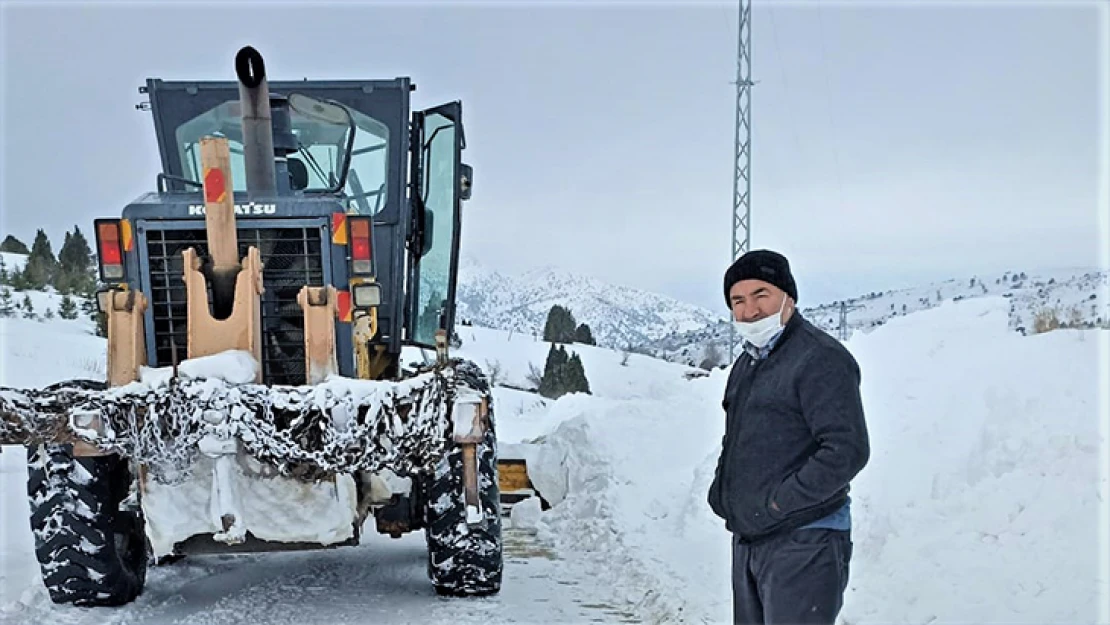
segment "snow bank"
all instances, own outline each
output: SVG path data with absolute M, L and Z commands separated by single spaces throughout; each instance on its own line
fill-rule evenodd
M 685 459 L 708 456 L 715 444 L 700 437 L 682 436 L 681 430 L 697 428 L 698 414 L 713 416 L 712 401 L 678 397 L 662 410 L 655 401 L 628 401 L 578 407 L 579 415 L 562 423 L 541 445 L 542 453 L 528 466 L 541 493 L 555 505 L 541 517 L 539 536 L 561 549 L 583 553 L 595 561 L 599 585 L 611 587 L 615 600 L 633 603 L 641 616 L 652 622 L 679 622 L 703 613 L 717 621 L 721 610 L 703 609 L 729 597 L 728 577 L 714 576 L 705 579 L 697 572 L 717 568 L 723 563 L 721 547 L 711 537 L 722 538 L 722 532 L 712 530 L 705 536 L 692 521 L 709 519 L 699 516 L 701 496 L 690 489 L 698 474 Z M 558 483 L 561 488 L 544 488 L 549 483 Z
M 1008 304 L 1000 298 L 947 305 L 915 316 L 891 321 L 886 329 L 858 337 L 850 346 L 864 367 L 864 389 L 874 448 L 871 464 L 856 483 L 856 561 L 845 617 L 850 621 L 1092 622 L 1106 619 L 1106 476 L 1100 469 L 1107 434 L 1101 430 L 1106 414 L 1108 331 L 1059 331 L 1025 338 L 1007 330 Z
M 1000 297 L 953 303 L 896 320 L 848 344 L 861 363 L 873 458 L 853 485 L 855 557 L 843 617 L 847 623 L 928 622 L 1106 622 L 1107 480 L 1099 465 L 1107 434 L 1099 428 L 1107 413 L 1109 331 L 1059 331 L 1026 338 L 1008 330 L 1008 302 Z M 661 621 L 724 622 L 731 618 L 729 543 L 723 524 L 704 503 L 724 428 L 719 403 L 727 371 L 696 380 L 629 367 L 609 368 L 603 355 L 579 346 L 596 396 L 569 396 L 545 404 L 527 419 L 553 424 L 529 454 L 531 476 L 554 507 L 540 516 L 539 535 L 560 548 L 596 558 L 599 582 Z M 621 380 L 623 372 L 639 381 Z
M 76 320 L 54 319 L 46 322 L 20 318 L 0 318 L 0 385 L 18 388 L 38 387 L 73 379 L 104 380 L 106 369 L 104 357 L 105 340 L 92 334 L 93 324 L 83 316 Z M 28 586 L 39 588 L 38 565 L 34 555 L 26 492 L 26 451 L 20 446 L 4 446 L 0 458 L 0 578 L 0 607 L 17 600 Z M 40 314 L 48 307 L 56 310 L 61 298 L 49 292 L 28 292 L 35 309 Z M 23 260 L 25 256 L 5 253 L 6 265 L 11 270 L 13 257 Z M 13 301 L 22 300 L 23 293 L 13 293 Z

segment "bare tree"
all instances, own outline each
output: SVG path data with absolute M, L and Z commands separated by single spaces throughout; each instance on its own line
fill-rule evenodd
M 526 377 L 527 381 L 532 385 L 533 389 L 539 389 L 543 375 L 541 370 L 533 363 L 529 362 L 528 365 L 529 372 Z
M 498 360 L 492 361 L 486 360 L 486 366 L 491 388 L 498 386 L 503 382 L 502 373 L 503 373 L 501 364 Z

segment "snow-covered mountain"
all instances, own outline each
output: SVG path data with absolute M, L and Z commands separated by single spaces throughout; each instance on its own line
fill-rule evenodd
M 551 267 L 511 276 L 485 267 L 467 258 L 460 269 L 457 319 L 483 327 L 541 336 L 550 306 L 557 304 L 569 307 L 579 323 L 587 322 L 600 346 L 632 350 L 682 364 L 699 366 L 707 362 L 722 364 L 728 361 L 729 321 L 722 315 L 666 296 L 604 282 Z M 1087 268 L 1032 271 L 1014 271 L 949 279 L 906 288 L 866 293 L 852 298 L 802 308 L 803 314 L 818 326 L 845 340 L 857 331 L 870 331 L 896 318 L 938 306 L 944 302 L 999 295 L 1010 299 L 1010 330 L 1029 335 L 1054 324 L 1066 327 L 1110 327 L 1110 271 Z
M 1033 334 L 1053 326 L 1083 328 L 1110 327 L 1110 272 L 1096 269 L 1060 269 L 1030 273 L 1009 271 L 997 274 L 946 280 L 908 288 L 867 293 L 853 298 L 800 309 L 805 317 L 823 329 L 845 340 L 858 331 L 868 332 L 896 318 L 936 307 L 945 302 L 992 296 L 1009 298 L 1009 329 L 1022 334 Z M 644 346 L 646 352 L 663 359 L 690 365 L 700 365 L 708 356 L 721 365 L 727 360 L 730 328 L 727 321 L 721 320 L 690 331 L 674 333 Z M 842 312 L 845 323 L 841 325 Z
M 460 268 L 457 321 L 484 327 L 541 336 L 550 309 L 557 304 L 570 309 L 578 323 L 587 323 L 599 346 L 618 348 L 635 347 L 677 332 L 689 332 L 720 320 L 722 316 L 700 307 L 665 296 L 624 286 L 609 284 L 597 279 L 550 267 L 513 275 L 485 268 L 472 259 L 465 259 Z

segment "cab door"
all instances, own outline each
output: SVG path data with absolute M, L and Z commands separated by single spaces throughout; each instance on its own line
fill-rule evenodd
M 462 200 L 469 197 L 470 168 L 461 162 L 461 154 L 465 146 L 460 102 L 452 102 L 414 114 L 411 141 L 411 179 L 412 221 L 408 243 L 410 263 L 409 287 L 406 299 L 406 323 L 408 342 L 423 347 L 434 348 L 436 331 L 442 328 L 450 330 L 454 327 Z

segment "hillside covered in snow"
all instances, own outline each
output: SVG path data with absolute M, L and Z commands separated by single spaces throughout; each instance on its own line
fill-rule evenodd
M 866 293 L 845 300 L 800 307 L 804 316 L 836 337 L 847 338 L 858 332 L 869 332 L 895 319 L 951 302 L 988 297 L 1003 297 L 1007 303 L 1007 326 L 1014 332 L 1027 335 L 1058 327 L 1089 328 L 1110 328 L 1110 271 L 1090 269 L 1075 269 L 1032 273 L 1014 272 L 941 281 L 909 288 Z M 717 351 L 719 365 L 727 360 L 729 337 L 729 322 L 722 320 L 688 332 L 678 332 L 643 346 L 645 352 L 671 361 L 694 365 L 701 364 L 710 346 Z
M 541 337 L 548 314 L 554 304 L 570 308 L 578 322 L 588 324 L 598 345 L 615 348 L 641 345 L 673 333 L 693 330 L 722 319 L 721 315 L 669 297 L 624 286 L 609 284 L 596 279 L 553 268 L 540 269 L 514 275 L 485 268 L 471 260 L 464 260 L 460 269 L 456 319 L 477 325 Z
M 599 346 L 645 353 L 674 362 L 695 366 L 727 363 L 730 325 L 724 313 L 688 304 L 666 296 L 620 286 L 550 268 L 512 277 L 466 260 L 460 273 L 458 319 L 484 327 L 541 336 L 548 312 L 556 304 L 568 307 L 579 322 L 589 324 Z M 1009 271 L 996 274 L 955 278 L 905 288 L 868 292 L 848 299 L 801 306 L 802 313 L 818 326 L 843 339 L 861 331 L 868 332 L 896 318 L 954 301 L 992 296 L 1008 300 L 1008 328 L 1024 335 L 1056 327 L 1110 327 L 1110 271 L 1093 267 L 1030 272 Z

